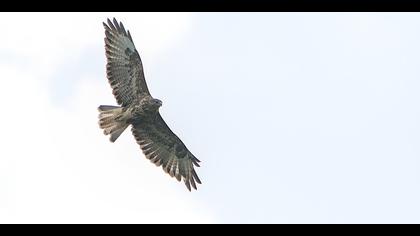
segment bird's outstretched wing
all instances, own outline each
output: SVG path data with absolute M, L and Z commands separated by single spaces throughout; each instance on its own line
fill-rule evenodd
M 107 63 L 106 67 L 108 80 L 113 90 L 113 94 L 120 105 L 127 106 L 140 100 L 143 95 L 150 95 L 147 86 L 144 76 L 142 63 L 139 54 L 136 49 L 129 31 L 126 31 L 122 23 L 118 23 L 116 19 L 114 18 L 112 23 L 108 18 L 107 23 L 103 23 L 105 30 L 105 44 Z
M 191 184 L 194 189 L 197 189 L 196 183 L 202 184 L 194 169 L 194 166 L 199 167 L 199 160 L 190 152 L 179 138 L 173 133 L 159 114 L 157 114 L 155 122 L 141 122 L 132 126 L 132 131 L 137 143 L 139 144 L 146 157 L 157 166 L 162 165 L 163 170 L 171 176 L 176 178 L 179 181 L 183 180 L 187 188 L 191 191 Z

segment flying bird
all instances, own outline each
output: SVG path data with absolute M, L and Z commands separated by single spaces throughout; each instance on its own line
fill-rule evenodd
M 122 23 L 113 18 L 113 21 L 107 18 L 107 24 L 103 22 L 105 30 L 105 51 L 107 62 L 106 66 L 107 78 L 117 102 L 120 106 L 102 105 L 98 106 L 99 116 L 99 125 L 105 135 L 110 135 L 110 142 L 115 142 L 127 127 L 131 125 L 131 129 L 137 143 L 146 157 L 148 159 L 157 166 L 161 166 L 165 172 L 179 181 L 183 180 L 189 191 L 191 191 L 191 185 L 194 189 L 198 189 L 196 183 L 202 184 L 193 166 L 199 167 L 199 161 L 187 148 L 184 144 L 171 130 L 167 125 L 159 113 L 159 109 L 162 105 L 162 101 L 151 96 L 146 83 L 141 59 L 129 31 L 126 31 Z

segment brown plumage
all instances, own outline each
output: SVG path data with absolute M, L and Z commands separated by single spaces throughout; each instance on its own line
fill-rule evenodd
M 162 102 L 158 99 L 153 98 L 150 94 L 145 79 L 141 59 L 135 47 L 130 32 L 125 30 L 123 24 L 114 18 L 112 23 L 108 18 L 107 23 L 103 23 L 105 30 L 105 47 L 107 62 L 106 68 L 107 72 L 107 77 L 112 89 L 113 94 L 117 102 L 122 107 L 116 106 L 102 105 L 98 107 L 99 113 L 99 125 L 104 131 L 104 135 L 110 135 L 110 141 L 114 143 L 124 130 L 130 125 L 132 126 L 132 132 L 135 138 L 146 158 L 158 166 L 162 166 L 164 171 L 179 181 L 183 180 L 187 188 L 191 191 L 191 185 L 194 189 L 198 189 L 196 183 L 202 184 L 195 171 L 194 166 L 198 167 L 200 162 L 187 148 L 184 144 L 171 130 L 162 118 L 159 112 Z

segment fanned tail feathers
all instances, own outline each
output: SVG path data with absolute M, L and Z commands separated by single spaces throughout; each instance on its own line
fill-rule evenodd
M 106 135 L 110 135 L 110 141 L 114 143 L 117 139 L 123 132 L 128 126 L 129 124 L 122 120 L 117 119 L 120 118 L 123 113 L 122 107 L 106 105 L 102 105 L 98 107 L 99 115 L 99 124 L 100 128 L 104 130 L 104 134 Z

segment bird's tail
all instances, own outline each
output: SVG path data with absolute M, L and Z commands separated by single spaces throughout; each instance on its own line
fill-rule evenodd
M 119 137 L 128 126 L 129 125 L 123 117 L 124 113 L 122 107 L 106 105 L 102 105 L 98 107 L 99 115 L 99 124 L 100 128 L 104 130 L 104 134 L 106 135 L 110 135 L 110 141 L 113 142 Z

